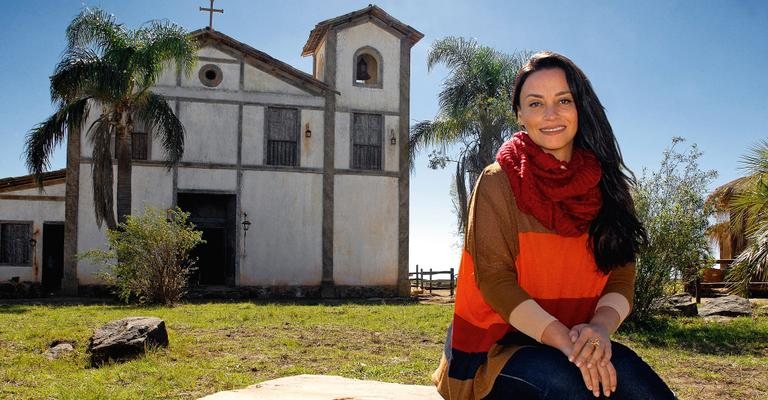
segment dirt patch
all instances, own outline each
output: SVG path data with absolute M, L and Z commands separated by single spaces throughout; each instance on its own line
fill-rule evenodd
M 698 364 L 691 360 L 689 367 L 678 369 L 665 377 L 670 387 L 679 388 L 677 392 L 678 397 L 682 399 L 719 400 L 765 399 L 768 394 L 768 382 L 765 378 L 765 366 L 743 367 L 735 366 L 731 363 L 714 361 L 704 364 Z M 688 360 L 680 360 L 682 365 Z
M 419 303 L 424 304 L 431 304 L 452 305 L 455 300 L 455 296 L 452 296 L 450 290 L 446 289 L 433 289 L 431 292 L 427 290 L 416 289 L 412 289 L 412 298 L 416 299 Z

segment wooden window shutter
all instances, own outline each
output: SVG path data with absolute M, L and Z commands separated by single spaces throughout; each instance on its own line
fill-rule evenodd
M 4 223 L 0 225 L 0 263 L 16 265 L 26 265 L 30 264 L 30 255 L 31 251 L 30 247 L 31 229 L 30 224 L 22 223 Z
M 352 168 L 356 169 L 381 170 L 382 148 L 383 122 L 383 116 L 376 114 L 353 114 L 352 140 L 353 144 L 352 153 Z
M 132 160 L 148 160 L 148 134 L 144 132 L 134 132 L 132 135 Z
M 269 107 L 267 110 L 267 148 L 266 160 L 268 165 L 298 166 L 298 147 L 299 117 L 299 110 L 295 109 Z
M 131 135 L 131 160 L 147 160 L 148 158 L 149 143 L 148 134 L 145 132 L 133 132 Z M 118 144 L 116 138 L 115 140 L 113 152 L 113 157 L 116 157 L 118 150 Z

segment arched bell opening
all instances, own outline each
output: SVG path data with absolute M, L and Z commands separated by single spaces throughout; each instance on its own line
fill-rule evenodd
M 365 47 L 358 50 L 355 54 L 353 68 L 354 84 L 357 86 L 375 87 L 382 88 L 382 64 L 381 57 L 378 51 L 370 47 Z

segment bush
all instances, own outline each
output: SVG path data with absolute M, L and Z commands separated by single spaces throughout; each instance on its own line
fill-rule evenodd
M 177 208 L 166 211 L 147 206 L 142 215 L 129 215 L 124 223 L 119 224 L 117 230 L 107 230 L 108 250 L 90 250 L 80 257 L 104 263 L 107 268 L 99 275 L 117 288 L 117 294 L 122 300 L 129 302 L 134 300 L 140 303 L 156 303 L 172 305 L 179 301 L 186 292 L 189 275 L 193 272 L 194 261 L 188 258 L 190 251 L 202 242 L 202 232 L 194 230 L 194 226 L 188 222 L 189 214 Z
M 673 281 L 679 279 L 686 283 L 692 282 L 702 267 L 712 262 L 706 231 L 709 225 L 709 218 L 713 213 L 712 207 L 705 201 L 708 183 L 717 176 L 715 171 L 702 171 L 697 163 L 702 154 L 694 143 L 685 154 L 677 151 L 676 146 L 685 139 L 676 137 L 665 151 L 659 169 L 649 174 L 645 169 L 634 190 L 633 196 L 637 212 L 648 233 L 648 244 L 640 249 L 637 260 L 637 274 L 633 310 L 633 319 L 638 320 L 646 319 L 653 313 L 654 305 L 674 288 Z

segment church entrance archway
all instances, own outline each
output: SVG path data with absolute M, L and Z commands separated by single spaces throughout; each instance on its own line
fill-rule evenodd
M 177 204 L 183 210 L 190 213 L 190 221 L 195 225 L 196 229 L 202 231 L 202 239 L 207 242 L 197 246 L 192 252 L 191 257 L 197 259 L 196 265 L 197 269 L 191 277 L 191 285 L 196 286 L 214 286 L 218 285 L 235 286 L 235 267 L 236 211 L 236 195 L 230 194 L 187 192 L 178 192 L 177 197 Z

